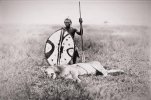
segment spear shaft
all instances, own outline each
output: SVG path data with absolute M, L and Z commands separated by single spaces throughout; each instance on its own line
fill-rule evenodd
M 80 24 L 80 31 L 81 35 L 82 47 L 82 62 L 86 62 L 85 61 L 84 48 L 83 41 L 83 27 L 81 22 Z M 79 8 L 80 18 L 81 20 L 81 11 L 80 0 L 79 2 Z

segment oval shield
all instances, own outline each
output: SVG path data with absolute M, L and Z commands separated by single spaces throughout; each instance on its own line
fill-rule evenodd
M 45 54 L 45 56 L 47 60 L 50 65 L 61 65 L 68 64 L 71 59 L 72 59 L 74 52 L 74 41 L 71 35 L 66 31 L 62 28 L 63 29 L 60 29 L 55 32 L 47 39 L 44 52 Z

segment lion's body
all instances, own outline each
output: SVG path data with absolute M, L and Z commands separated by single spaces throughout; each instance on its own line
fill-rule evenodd
M 71 65 L 65 65 L 57 66 L 53 66 L 53 71 L 54 69 L 54 72 L 52 71 L 53 73 L 55 72 L 59 73 L 58 76 L 61 77 L 65 78 L 65 79 L 69 78 L 79 82 L 81 82 L 81 81 L 78 76 L 80 75 L 89 74 L 96 74 L 97 71 L 101 72 L 104 76 L 106 76 L 109 74 L 107 73 L 114 72 L 112 73 L 117 72 L 124 72 L 121 70 L 107 70 L 99 63 L 101 62 L 95 61 L 91 62 L 85 63 L 79 63 Z M 48 74 L 52 73 L 51 72 L 47 72 L 47 71 L 52 70 L 52 66 L 51 68 L 50 66 L 46 71 Z

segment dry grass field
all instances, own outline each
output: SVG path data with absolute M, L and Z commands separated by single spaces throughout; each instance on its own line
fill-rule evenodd
M 77 83 L 70 80 L 57 79 L 55 80 L 50 79 L 39 69 L 44 65 L 48 65 L 44 57 L 44 50 L 45 42 L 52 32 L 53 32 L 60 27 L 45 25 L 24 25 L 20 26 L 18 25 L 10 26 L 4 25 L 0 27 L 0 100 L 151 100 L 150 95 L 151 69 L 149 59 L 149 36 L 148 27 L 140 26 L 84 26 L 84 46 L 86 61 L 92 61 L 97 60 L 101 62 L 107 69 L 117 69 L 115 68 L 123 69 L 126 73 L 121 75 L 104 77 L 100 76 L 80 76 L 82 83 Z M 79 48 L 79 52 L 81 53 L 81 46 L 80 37 L 76 36 L 75 42 Z

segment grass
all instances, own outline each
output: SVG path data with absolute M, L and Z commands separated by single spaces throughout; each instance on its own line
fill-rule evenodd
M 47 39 L 51 33 L 59 28 L 55 26 L 45 25 L 35 25 L 27 26 L 0 26 L 0 84 L 0 100 L 150 100 L 150 79 L 151 71 L 149 57 L 149 34 L 148 27 L 140 26 L 84 26 L 84 46 L 86 61 L 92 61 L 97 60 L 101 62 L 107 69 L 112 69 L 119 68 L 124 70 L 125 74 L 117 76 L 101 77 L 103 76 L 80 76 L 82 83 L 76 83 L 70 80 L 65 80 L 61 79 L 53 80 L 48 78 L 44 74 L 40 69 L 43 65 L 48 65 L 44 57 L 44 49 L 45 43 Z M 79 53 L 81 54 L 81 41 L 79 36 L 76 36 L 75 42 L 79 48 Z M 80 62 L 81 58 L 77 61 Z

